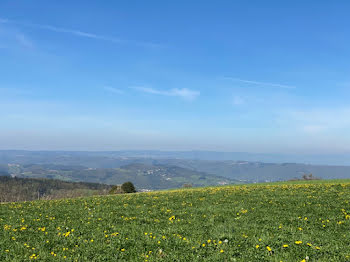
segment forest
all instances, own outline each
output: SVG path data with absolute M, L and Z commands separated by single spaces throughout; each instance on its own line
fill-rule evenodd
M 35 178 L 21 178 L 6 176 L 0 176 L 0 202 L 7 202 L 28 201 L 42 199 L 48 200 L 51 199 L 55 199 L 87 196 L 108 194 L 108 193 L 113 186 L 95 183 L 77 182 L 68 182 L 55 179 Z

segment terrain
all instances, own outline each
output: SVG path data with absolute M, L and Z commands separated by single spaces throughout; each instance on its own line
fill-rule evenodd
M 119 184 L 129 180 L 133 182 L 138 189 L 150 190 L 175 188 L 180 187 L 184 184 L 191 184 L 195 186 L 204 186 L 224 184 L 282 181 L 300 178 L 304 175 L 312 173 L 314 177 L 325 179 L 335 178 L 340 179 L 350 178 L 350 166 L 314 165 L 306 163 L 273 163 L 253 161 L 246 161 L 250 158 L 250 154 L 206 152 L 172 152 L 148 151 L 87 152 L 51 151 L 0 151 L 0 175 L 9 175 L 19 177 L 34 177 L 59 179 L 67 181 L 77 181 L 110 184 Z M 238 157 L 247 157 L 247 159 L 238 159 Z M 232 156 L 232 160 L 225 159 Z
M 121 184 L 127 181 L 133 182 L 139 191 L 146 190 L 150 190 L 176 188 L 182 187 L 185 183 L 194 186 L 204 186 L 235 183 L 240 182 L 235 180 L 215 175 L 209 175 L 203 172 L 172 165 L 157 165 L 138 163 L 133 163 L 115 168 L 95 168 L 80 166 L 45 164 L 27 164 L 23 165 L 17 164 L 9 164 L 1 166 L 4 175 L 9 175 L 13 177 L 30 178 L 42 178 L 59 179 L 65 181 L 77 182 L 81 181 L 85 182 L 98 183 L 113 185 Z
M 50 261 L 199 261 L 348 261 L 350 257 L 349 247 L 350 239 L 347 233 L 350 225 L 350 180 L 346 180 L 289 182 L 198 188 L 120 195 L 4 204 L 0 205 L 0 261 L 29 261 L 33 260 Z

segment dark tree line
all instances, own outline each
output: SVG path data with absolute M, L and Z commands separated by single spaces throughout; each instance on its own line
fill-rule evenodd
M 0 176 L 0 202 L 27 201 L 41 199 L 53 199 L 71 197 L 76 197 L 103 194 L 107 194 L 112 186 L 94 183 L 74 182 L 70 182 L 52 179 L 16 178 L 18 177 L 13 178 L 9 176 Z

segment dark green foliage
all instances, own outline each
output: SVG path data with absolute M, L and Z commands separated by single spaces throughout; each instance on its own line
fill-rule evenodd
M 100 194 L 106 194 L 111 186 L 96 183 L 74 182 L 70 182 L 51 179 L 16 178 L 18 177 L 13 178 L 8 176 L 0 176 L 0 202 L 25 201 L 40 199 L 53 199 L 71 197 L 86 196 Z
M 126 182 L 122 184 L 121 188 L 124 193 L 135 193 L 136 191 L 136 190 L 132 182 Z
M 121 185 L 114 185 L 109 192 L 109 194 L 120 194 L 124 193 L 121 187 Z

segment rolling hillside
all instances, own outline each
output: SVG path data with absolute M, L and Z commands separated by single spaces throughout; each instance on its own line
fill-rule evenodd
M 224 184 L 238 183 L 239 181 L 215 175 L 209 175 L 205 173 L 177 166 L 161 165 L 154 165 L 138 163 L 134 163 L 116 168 L 89 168 L 81 166 L 72 166 L 45 164 L 28 164 L 24 165 L 14 164 L 3 165 L 4 173 L 9 174 L 14 177 L 35 178 L 44 178 L 59 179 L 64 181 L 87 182 L 107 184 L 113 185 L 117 184 L 121 184 L 127 181 L 132 181 L 138 190 L 148 189 L 149 190 L 162 189 L 177 188 L 181 187 L 185 184 L 190 184 L 194 186 L 225 185 Z
M 350 257 L 349 247 L 350 241 L 347 233 L 350 225 L 350 186 L 349 181 L 319 181 L 303 183 L 286 183 L 197 188 L 122 195 L 15 203 L 0 204 L 0 261 L 116 261 L 216 261 L 348 261 Z
M 208 185 L 215 185 L 221 182 L 248 182 L 282 181 L 301 177 L 302 175 L 311 173 L 315 176 L 324 179 L 336 179 L 350 178 L 350 166 L 313 165 L 300 163 L 274 163 L 254 162 L 242 160 L 217 160 L 187 159 L 191 154 L 183 154 L 183 158 L 167 158 L 171 153 L 141 151 L 101 152 L 73 152 L 51 151 L 0 151 L 0 174 L 14 174 L 26 177 L 45 177 L 73 181 L 81 181 L 116 184 L 127 180 L 135 180 L 136 185 L 142 188 L 156 189 L 177 187 L 183 183 L 191 183 L 199 186 Z M 161 170 L 146 175 L 141 173 L 157 169 Z M 142 165 L 137 172 L 133 165 Z M 180 154 L 173 153 L 173 156 L 182 156 Z M 162 171 L 169 175 L 161 176 Z

